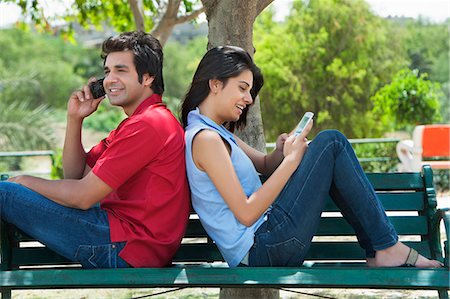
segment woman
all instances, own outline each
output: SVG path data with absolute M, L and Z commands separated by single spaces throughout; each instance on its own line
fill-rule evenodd
M 405 265 L 423 267 L 441 267 L 440 262 L 427 259 L 400 242 L 375 193 L 358 162 L 351 146 L 343 135 L 337 131 L 323 131 L 308 145 L 306 136 L 311 129 L 312 123 L 299 135 L 283 134 L 278 137 L 275 151 L 266 155 L 250 147 L 232 133 L 235 129 L 245 125 L 247 111 L 263 85 L 263 77 L 247 52 L 237 47 L 225 46 L 211 49 L 205 55 L 199 65 L 182 106 L 182 123 L 186 130 L 186 146 L 187 170 L 191 191 L 192 203 L 206 231 L 215 242 L 230 267 L 241 265 L 256 266 L 298 266 L 302 264 L 319 224 L 326 197 L 331 196 L 355 230 L 361 247 L 365 249 L 369 266 L 396 266 Z M 270 176 L 262 185 L 258 173 Z

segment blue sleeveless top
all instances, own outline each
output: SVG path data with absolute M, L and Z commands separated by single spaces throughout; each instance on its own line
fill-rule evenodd
M 238 178 L 245 193 L 248 197 L 258 189 L 261 185 L 259 176 L 252 162 L 244 152 L 237 144 L 233 134 L 224 127 L 217 124 L 207 117 L 200 113 L 198 108 L 188 113 L 188 124 L 185 135 L 186 145 L 186 164 L 187 174 L 191 192 L 191 198 L 193 207 L 198 215 L 201 222 L 206 231 L 216 244 L 225 260 L 231 268 L 239 264 L 250 249 L 254 242 L 254 233 L 265 220 L 263 214 L 252 226 L 247 227 L 239 222 L 233 214 L 209 177 L 207 173 L 197 168 L 193 160 L 192 153 L 192 142 L 197 133 L 205 129 L 217 132 L 231 147 L 231 160 Z

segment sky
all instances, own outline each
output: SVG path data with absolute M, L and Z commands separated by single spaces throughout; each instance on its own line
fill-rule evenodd
M 442 22 L 448 18 L 450 18 L 450 0 L 365 0 L 370 6 L 373 12 L 377 15 L 384 17 L 393 16 L 418 18 L 420 16 L 424 17 L 434 22 Z M 282 19 L 285 14 L 288 14 L 288 7 L 293 0 L 275 0 L 272 5 L 276 7 L 277 12 L 275 18 Z M 311 1 L 315 0 L 308 0 Z
M 450 0 L 366 0 L 371 7 L 374 13 L 383 17 L 392 16 L 400 16 L 416 18 L 420 16 L 424 17 L 434 22 L 441 22 L 450 17 Z M 20 18 L 20 9 L 12 3 L 0 3 L 0 28 L 5 27 L 12 24 Z M 294 0 L 275 0 L 272 5 L 275 6 L 277 12 L 276 17 L 279 19 L 288 14 L 290 4 Z M 47 5 L 44 8 L 46 12 L 55 11 L 53 12 L 63 11 L 63 7 L 60 2 L 53 0 L 42 0 Z

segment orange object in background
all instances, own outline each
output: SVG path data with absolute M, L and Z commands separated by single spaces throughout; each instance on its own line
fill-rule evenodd
M 422 157 L 450 157 L 450 125 L 427 125 L 423 127 L 422 140 Z
M 429 165 L 435 169 L 450 169 L 450 124 L 435 124 L 431 125 L 421 125 L 414 128 L 412 140 L 402 140 L 397 145 L 397 154 L 401 162 L 398 166 L 398 170 L 408 172 L 410 171 L 419 172 L 423 165 Z

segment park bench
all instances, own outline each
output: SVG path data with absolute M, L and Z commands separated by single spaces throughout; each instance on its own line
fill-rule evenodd
M 444 223 L 446 239 L 449 240 L 450 224 L 450 212 L 437 209 L 436 196 L 432 181 L 433 177 L 431 168 L 425 166 L 421 173 L 374 173 L 368 175 L 401 239 L 409 246 L 413 247 L 426 257 L 437 259 L 444 262 L 447 267 L 430 269 L 420 268 L 367 268 L 364 263 L 364 253 L 357 243 L 351 228 L 340 215 L 331 200 L 323 214 L 318 236 L 314 238 L 309 255 L 304 265 L 297 267 L 245 267 L 229 268 L 224 264 L 221 256 L 215 245 L 207 236 L 195 214 L 191 215 L 190 222 L 182 245 L 174 259 L 174 266 L 167 268 L 105 269 L 83 269 L 46 248 L 26 245 L 33 240 L 5 222 L 1 226 L 1 259 L 0 286 L 3 298 L 9 298 L 12 290 L 22 289 L 71 288 L 165 288 L 180 287 L 263 288 L 352 288 L 436 290 L 441 298 L 448 298 L 449 280 L 449 246 L 446 240 L 444 252 L 441 243 L 440 223 Z

